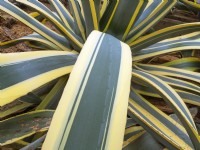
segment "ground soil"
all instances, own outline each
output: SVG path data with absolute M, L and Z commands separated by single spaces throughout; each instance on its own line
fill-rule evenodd
M 8 41 L 11 40 L 22 37 L 26 35 L 31 34 L 33 31 L 28 27 L 11 16 L 1 11 L 0 12 L 0 42 Z M 9 48 L 4 49 L 0 49 L 0 52 L 4 53 L 15 52 L 29 51 L 33 50 L 26 45 L 27 44 L 22 43 L 15 46 L 13 46 Z

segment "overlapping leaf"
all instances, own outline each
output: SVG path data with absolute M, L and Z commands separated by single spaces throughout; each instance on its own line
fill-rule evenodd
M 144 48 L 140 50 L 138 50 L 134 48 L 132 49 L 133 55 L 133 60 L 135 61 L 142 60 L 147 58 L 154 57 L 168 53 L 171 53 L 179 51 L 192 50 L 199 50 L 200 48 L 200 32 L 195 32 L 181 36 L 176 37 L 174 38 L 170 38 L 166 40 L 156 43 L 155 44 L 151 43 L 151 45 L 146 48 Z M 166 34 L 170 34 L 169 30 Z M 149 40 L 145 40 L 146 43 Z M 148 39 L 150 40 L 150 36 Z
M 48 149 L 66 148 L 71 149 L 119 149 L 122 147 L 123 133 L 125 125 L 127 104 L 131 70 L 131 57 L 127 47 L 123 43 L 109 35 L 95 32 L 88 39 L 88 37 L 93 30 L 98 30 L 109 33 L 119 39 L 128 43 L 132 50 L 133 61 L 133 65 L 131 93 L 128 107 L 130 116 L 135 119 L 127 121 L 123 149 L 137 149 L 142 142 L 147 142 L 140 147 L 147 150 L 148 146 L 157 149 L 163 149 L 166 147 L 170 149 L 199 149 L 199 136 L 194 122 L 185 104 L 187 103 L 200 106 L 200 91 L 199 58 L 184 58 L 159 65 L 155 65 L 136 63 L 134 61 L 140 61 L 163 54 L 180 51 L 199 49 L 199 35 L 200 23 L 194 23 L 183 24 L 163 29 L 144 36 L 143 35 L 175 6 L 177 0 L 136 0 L 132 1 L 118 0 L 87 0 L 81 1 L 73 0 L 69 0 L 70 11 L 66 9 L 62 3 L 58 0 L 48 0 L 52 7 L 53 11 L 37 0 L 16 0 L 34 9 L 36 13 L 28 14 L 8 1 L 9 0 L 0 0 L 0 9 L 8 13 L 32 28 L 37 34 L 31 35 L 14 40 L 1 43 L 0 48 L 4 48 L 24 41 L 29 42 L 30 46 L 40 49 L 75 51 L 81 52 L 76 65 L 63 93 L 64 87 L 68 78 L 65 75 L 70 73 L 78 56 L 73 53 L 49 51 L 34 52 L 15 54 L 0 54 L 0 66 L 1 64 L 0 74 L 4 74 L 0 79 L 0 106 L 10 103 L 19 98 L 23 103 L 6 112 L 1 116 L 5 117 L 18 111 L 34 105 L 34 110 L 49 109 L 55 109 L 62 94 L 61 100 L 53 120 L 52 126 L 48 134 L 44 147 Z M 178 124 L 168 116 L 149 103 L 145 96 L 149 96 L 164 99 L 174 111 L 182 122 L 182 126 Z M 39 96 L 35 95 L 32 91 L 56 78 L 60 78 L 52 86 L 49 91 Z M 56 32 L 45 26 L 41 21 L 44 19 L 49 21 L 57 30 Z M 196 7 L 199 5 L 186 0 L 182 0 L 183 3 Z M 35 140 L 42 135 L 36 134 L 31 141 Z M 17 140 L 22 139 L 28 135 L 20 135 Z M 30 144 L 24 141 L 17 141 L 25 145 Z M 82 49 L 84 41 L 88 40 Z M 142 126 L 133 126 L 133 124 L 139 124 Z M 31 135 L 36 132 L 31 131 Z
M 0 121 L 0 146 L 1 146 L 12 143 L 19 140 L 29 136 L 37 132 L 39 132 L 44 131 L 48 129 L 51 121 L 51 119 L 54 113 L 54 111 L 49 111 L 45 110 L 47 111 L 35 111 L 24 114 L 14 117 L 8 119 L 3 121 Z
M 199 142 L 200 139 L 193 120 L 190 113 L 187 108 L 183 101 L 177 93 L 169 86 L 166 83 L 159 79 L 154 76 L 151 75 L 137 70 L 133 70 L 133 73 L 132 73 L 134 80 L 139 80 L 143 81 L 146 85 L 151 87 L 165 100 L 174 111 L 177 115 L 181 121 L 185 128 L 195 148 L 198 149 L 200 145 Z M 136 117 L 139 122 L 142 120 L 137 116 L 142 114 L 137 111 L 135 102 L 134 100 L 135 107 L 132 103 L 133 110 L 132 108 L 132 111 L 134 115 L 134 119 L 136 119 Z M 145 114 L 144 116 L 142 115 L 143 121 L 147 122 L 147 118 L 144 118 Z M 171 147 L 170 145 L 166 145 L 167 147 Z M 141 110 L 142 109 L 144 109 L 142 104 Z M 146 127 L 147 128 L 146 124 L 142 127 Z M 148 131 L 152 133 L 154 131 Z M 167 140 L 164 140 L 164 142 L 167 142 Z M 133 99 L 136 97 L 135 95 Z M 161 130 L 162 132 L 165 130 Z M 164 133 L 167 134 L 167 132 Z M 159 140 L 159 139 L 160 138 L 156 139 Z M 155 118 L 155 113 L 154 116 Z
M 124 131 L 125 125 L 128 101 L 131 73 L 131 57 L 130 48 L 125 44 L 110 35 L 94 31 L 88 38 L 71 74 L 68 82 L 54 116 L 49 132 L 43 146 L 44 149 L 119 149 L 122 145 Z M 114 127 L 118 124 L 118 128 Z M 78 142 L 80 144 L 73 144 Z
M 0 74 L 2 75 L 0 79 L 0 88 L 1 92 L 0 99 L 0 106 L 2 106 L 13 101 L 18 98 L 39 87 L 46 83 L 51 81 L 63 75 L 70 73 L 78 55 L 71 53 L 55 51 L 37 51 L 35 52 L 18 53 L 2 54 L 0 56 L 0 66 L 1 64 Z

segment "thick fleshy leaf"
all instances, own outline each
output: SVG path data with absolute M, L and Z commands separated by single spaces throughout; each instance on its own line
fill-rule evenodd
M 138 64 L 134 66 L 136 68 L 145 72 L 147 72 L 155 75 L 159 75 L 170 76 L 176 78 L 178 77 L 184 79 L 190 80 L 195 82 L 200 83 L 200 73 L 186 70 L 182 69 L 169 67 L 157 65 L 140 64 Z
M 200 23 L 198 22 L 194 22 L 196 23 L 187 23 L 173 26 L 162 29 L 154 32 L 150 34 L 144 36 L 136 40 L 129 44 L 131 47 L 133 53 L 140 51 L 142 49 L 146 48 L 151 45 L 166 39 L 175 37 L 186 34 L 190 34 L 189 33 L 198 31 L 200 28 Z
M 151 57 L 156 57 L 156 56 L 168 53 L 171 53 L 179 51 L 183 51 L 183 52 L 191 49 L 194 50 L 199 50 L 200 48 L 200 32 L 196 32 L 182 36 L 180 36 L 173 38 L 172 38 L 159 42 L 155 44 L 153 44 L 146 48 L 139 50 L 141 51 L 135 51 L 133 48 L 133 61 L 136 61 L 144 59 Z
M 199 58 L 191 57 L 187 57 L 189 58 L 185 58 L 179 59 L 169 62 L 162 64 L 163 66 L 172 67 L 176 68 L 183 69 L 191 71 L 196 71 L 200 69 L 200 60 Z
M 193 149 L 193 146 L 191 142 L 190 138 L 185 130 L 182 126 L 178 124 L 172 119 L 164 113 L 154 106 L 141 96 L 135 92 L 131 91 L 128 110 L 129 108 L 129 112 L 128 114 L 135 120 L 156 139 L 168 148 L 171 149 Z
M 127 43 L 130 43 L 135 40 L 146 32 L 161 19 L 173 8 L 177 1 L 178 0 L 148 0 L 148 3 L 145 9 L 142 13 L 138 20 L 136 22 L 132 27 L 130 32 L 127 37 L 126 40 Z
M 128 99 L 130 87 L 131 71 L 131 55 L 129 47 L 115 38 L 107 34 L 93 31 L 87 40 L 80 54 L 66 86 L 55 114 L 49 131 L 46 139 L 43 145 L 43 149 L 111 149 L 120 149 L 122 145 L 127 113 Z M 115 127 L 117 123 L 118 128 Z
M 196 107 L 192 107 L 194 108 L 190 108 L 189 110 L 193 118 L 196 116 L 198 112 L 198 108 Z M 176 114 L 170 114 L 169 116 L 178 123 L 182 125 L 180 120 L 179 119 Z M 197 126 L 197 130 L 198 132 L 198 128 Z
M 79 34 L 78 35 L 80 34 L 85 41 L 86 37 L 86 32 L 85 25 L 85 21 L 82 15 L 79 3 L 77 0 L 69 0 L 69 3 L 70 9 L 73 15 L 75 25 L 74 26 L 75 33 Z
M 179 118 L 189 135 L 194 146 L 194 147 L 198 149 L 200 145 L 199 143 L 200 139 L 195 125 L 192 117 L 187 107 L 181 98 L 175 91 L 174 89 L 173 89 L 168 85 L 164 82 L 158 78 L 154 76 L 147 73 L 136 70 L 135 69 L 132 73 L 133 77 L 133 80 L 140 80 L 144 81 L 146 85 L 152 87 L 168 104 L 173 110 Z
M 83 0 L 82 2 L 81 0 L 84 15 L 85 19 L 86 27 L 86 33 L 87 37 L 93 30 L 98 30 L 99 26 L 98 17 L 99 19 L 98 14 L 98 8 L 97 8 L 100 3 L 101 0 Z
M 54 113 L 54 111 L 44 110 L 46 111 L 35 111 L 27 113 L 17 116 L 10 118 L 6 120 L 0 121 L 0 146 L 1 146 L 12 143 L 19 140 L 34 134 L 34 133 L 44 131 L 48 129 L 50 125 L 52 117 Z
M 46 12 L 50 15 L 53 17 L 51 18 L 53 18 L 61 24 L 65 25 L 63 23 L 57 14 L 51 10 L 46 6 L 44 4 L 37 0 L 25 0 L 23 1 L 27 1 L 35 4 L 45 12 Z
M 146 4 L 147 6 L 147 1 L 145 0 L 144 1 L 138 0 L 130 1 L 118 0 L 114 0 L 110 2 L 105 12 L 100 21 L 100 30 L 111 34 L 115 36 L 119 39 L 121 39 L 125 40 L 125 39 L 129 32 L 133 24 L 134 24 L 145 8 Z
M 195 94 L 194 94 L 184 91 L 176 89 L 175 89 L 178 94 L 183 100 L 186 103 L 194 105 L 200 106 L 200 96 Z M 162 97 L 153 90 L 154 89 L 149 88 L 146 86 L 141 85 L 134 82 L 133 84 L 132 82 L 132 88 L 140 94 L 147 96 L 159 98 L 160 98 Z
M 0 99 L 0 106 L 2 106 L 9 103 L 22 96 L 23 96 L 46 83 L 51 81 L 63 75 L 70 73 L 75 62 L 78 56 L 72 53 L 55 51 L 36 51 L 34 52 L 17 53 L 1 54 L 0 57 L 0 66 L 1 64 L 0 72 L 1 76 L 0 81 L 0 88 L 1 92 Z
M 187 91 L 191 93 L 193 93 L 199 95 L 200 95 L 200 86 L 194 84 L 187 81 L 181 80 L 182 79 L 177 79 L 170 77 L 158 75 L 155 76 L 159 78 L 171 86 L 176 89 L 181 89 L 179 90 Z
M 55 9 L 60 18 L 64 24 L 68 28 L 73 31 L 74 24 L 74 20 L 70 13 L 59 0 L 49 0 L 49 1 Z

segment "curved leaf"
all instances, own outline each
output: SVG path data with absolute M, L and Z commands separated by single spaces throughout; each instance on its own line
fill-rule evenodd
M 150 57 L 154 57 L 163 54 L 175 52 L 180 51 L 184 51 L 192 49 L 193 50 L 199 50 L 200 48 L 200 32 L 196 32 L 189 34 L 182 36 L 181 36 L 174 38 L 169 39 L 159 42 L 148 47 L 140 50 L 141 51 L 134 51 L 134 48 L 133 51 L 133 60 L 136 61 L 143 59 L 149 58 Z
M 133 77 L 136 78 L 133 80 L 135 80 L 139 79 L 144 81 L 147 85 L 152 87 L 171 107 L 179 118 L 182 123 L 187 131 L 190 137 L 195 148 L 199 149 L 200 143 L 199 145 L 200 138 L 197 131 L 196 127 L 189 111 L 185 104 L 179 95 L 169 86 L 164 82 L 158 78 L 154 76 L 147 73 L 136 70 L 133 71 L 135 72 L 132 72 Z
M 196 71 L 200 69 L 200 60 L 199 58 L 189 57 L 187 58 L 178 59 L 170 62 L 169 62 L 162 64 L 164 66 L 177 68 L 191 71 Z
M 156 65 L 140 64 L 136 64 L 138 65 L 134 65 L 134 67 L 145 72 L 146 72 L 157 75 L 161 75 L 170 76 L 176 78 L 178 77 L 181 78 L 193 81 L 199 83 L 200 83 L 200 73 L 189 71 L 183 69 L 168 67 Z
M 82 40 L 67 27 L 62 25 L 62 24 L 49 14 L 49 13 L 42 9 L 44 8 L 39 6 L 41 5 L 36 4 L 39 2 L 35 1 L 30 1 L 30 2 L 26 0 L 17 0 L 17 1 L 26 5 L 38 11 L 51 21 L 60 32 L 63 33 L 63 37 L 64 36 L 69 40 L 71 45 L 77 50 L 81 49 L 83 45 L 82 42 Z
M 0 57 L 0 65 L 1 63 L 0 74 L 2 75 L 0 79 L 0 88 L 1 92 L 0 99 L 0 106 L 2 106 L 13 101 L 18 98 L 39 87 L 46 83 L 55 79 L 63 75 L 70 73 L 73 66 L 78 56 L 71 53 L 55 51 L 36 51 L 34 52 L 19 53 L 1 54 Z
M 63 50 L 68 49 L 68 41 L 62 36 L 51 30 L 38 21 L 37 20 L 26 13 L 19 8 L 14 5 L 7 0 L 1 0 L 0 3 L 0 10 L 2 10 L 11 15 L 25 24 L 31 28 L 36 32 L 50 41 L 59 47 Z
M 175 89 L 178 94 L 183 100 L 186 103 L 198 106 L 200 106 L 200 96 L 195 94 L 190 93 L 188 92 Z M 143 95 L 153 97 L 160 98 L 162 97 L 153 90 L 152 89 L 142 85 L 138 84 L 134 82 L 132 85 L 132 88 L 140 94 Z
M 13 46 L 19 43 L 24 42 L 36 42 L 44 46 L 44 45 L 50 49 L 59 50 L 60 50 L 60 48 L 45 38 L 40 35 L 36 33 L 34 33 L 29 35 L 28 35 L 20 38 L 4 42 L 0 43 L 0 48 L 7 48 L 11 46 Z M 68 44 L 68 50 L 70 50 L 70 46 Z
M 129 43 L 133 42 L 135 40 L 147 31 L 161 19 L 172 9 L 175 4 L 176 4 L 177 0 L 150 0 L 152 1 L 148 1 L 148 5 L 146 7 L 144 11 L 141 15 L 137 21 L 133 26 L 131 29 L 131 30 L 127 37 L 126 42 Z
M 49 1 L 55 9 L 57 13 L 63 22 L 67 27 L 68 28 L 73 31 L 74 21 L 74 20 L 70 13 L 64 6 L 60 1 L 55 0 L 51 0 Z
M 128 110 L 128 114 L 135 120 L 145 129 L 156 139 L 168 148 L 171 149 L 193 149 L 193 146 L 190 139 L 188 135 L 182 126 L 178 124 L 172 119 L 164 113 L 154 106 L 141 96 L 135 92 L 131 91 Z
M 133 53 L 134 53 L 141 50 L 142 49 L 146 48 L 151 45 L 158 42 L 166 39 L 169 38 L 180 36 L 180 34 L 182 35 L 192 33 L 190 32 L 195 32 L 199 30 L 200 28 L 200 23 L 198 22 L 194 22 L 196 23 L 187 23 L 173 26 L 162 29 L 154 32 L 150 34 L 144 36 L 140 38 L 129 44 L 131 48 Z
M 85 21 L 82 15 L 78 1 L 74 0 L 70 0 L 69 3 L 70 9 L 73 15 L 75 25 L 74 29 L 75 27 L 74 31 L 75 29 L 75 33 L 80 34 L 85 41 L 86 37 L 86 33 L 85 29 L 86 31 L 85 26 Z
M 200 10 L 200 4 L 196 3 L 192 2 L 194 1 L 185 0 L 181 0 L 179 1 L 185 4 L 185 5 L 191 7 L 196 10 Z M 197 0 L 195 0 L 195 1 L 196 1 Z
M 16 104 L 8 109 L 6 110 L 1 111 L 3 110 L 0 111 L 1 112 L 0 115 L 0 121 L 4 118 L 9 116 L 15 113 L 25 109 L 33 105 L 32 103 L 23 103 L 21 102 L 20 104 Z
M 0 146 L 1 146 L 12 143 L 29 136 L 32 135 L 37 132 L 45 131 L 49 128 L 54 111 L 44 110 L 46 111 L 35 111 L 27 113 L 10 118 L 6 120 L 0 121 L 0 142 Z

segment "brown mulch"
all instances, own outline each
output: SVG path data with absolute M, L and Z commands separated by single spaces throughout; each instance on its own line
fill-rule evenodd
M 3 42 L 19 38 L 30 34 L 34 32 L 28 27 L 22 23 L 11 16 L 1 11 L 0 12 L 0 42 Z M 24 43 L 20 43 L 15 46 L 13 46 L 9 48 L 4 49 L 0 49 L 1 54 L 2 53 L 18 52 L 29 51 L 33 50 Z

